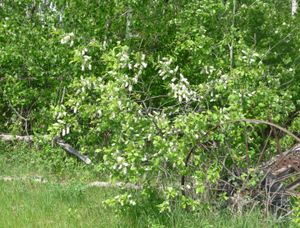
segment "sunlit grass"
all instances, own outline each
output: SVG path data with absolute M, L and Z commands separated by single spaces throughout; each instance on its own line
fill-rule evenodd
M 116 214 L 102 205 L 102 200 L 112 194 L 109 190 L 90 189 L 86 191 L 81 190 L 78 186 L 60 186 L 46 184 L 7 182 L 5 183 L 1 181 L 0 184 L 0 227 L 118 227 L 120 221 Z

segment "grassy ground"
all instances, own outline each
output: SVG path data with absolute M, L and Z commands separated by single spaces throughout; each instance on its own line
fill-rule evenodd
M 0 227 L 118 227 L 120 224 L 120 219 L 108 210 L 102 206 L 101 201 L 113 193 L 106 191 L 100 191 L 97 189 L 91 189 L 88 191 L 82 191 L 77 185 L 71 185 L 62 187 L 58 185 L 40 184 L 34 183 L 0 182 Z
M 179 210 L 165 217 L 145 208 L 139 211 L 133 210 L 127 213 L 127 215 L 116 213 L 111 209 L 103 206 L 102 201 L 108 197 L 114 195 L 114 191 L 105 189 L 98 189 L 94 188 L 84 190 L 81 185 L 71 184 L 64 186 L 49 184 L 10 182 L 6 182 L 0 181 L 0 227 L 254 227 L 275 227 L 276 224 L 271 221 L 264 220 L 260 214 L 256 213 L 240 217 L 236 217 L 226 214 L 200 213 L 191 215 Z
M 46 157 L 35 149 L 25 146 L 11 147 L 7 147 L 0 144 L 0 176 L 43 175 L 51 182 L 44 184 L 35 182 L 30 180 L 20 181 L 0 181 L 0 227 L 95 227 L 182 227 L 265 227 L 288 227 L 287 224 L 281 225 L 271 218 L 267 218 L 258 212 L 254 212 L 240 216 L 235 216 L 227 212 L 219 212 L 215 213 L 205 210 L 192 214 L 180 209 L 168 214 L 159 214 L 156 208 L 151 206 L 151 204 L 146 202 L 141 207 L 128 210 L 123 213 L 118 213 L 112 208 L 108 208 L 103 205 L 102 201 L 117 194 L 117 189 L 89 188 L 85 187 L 84 182 L 98 177 L 93 174 L 89 175 L 91 171 L 71 161 L 74 158 L 58 157 L 64 161 L 54 160 L 49 153 Z M 66 167 L 62 167 L 66 163 Z

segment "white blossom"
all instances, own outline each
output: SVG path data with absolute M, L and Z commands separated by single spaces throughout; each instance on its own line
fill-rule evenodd
M 73 42 L 74 35 L 73 31 L 72 33 L 69 33 L 64 36 L 61 40 L 61 42 L 60 40 L 61 44 L 65 44 L 69 42 L 70 40 L 71 42 L 71 47 L 73 45 L 72 40 Z
M 147 66 L 147 63 L 145 62 L 143 62 L 141 63 L 144 68 L 148 67 Z
M 116 159 L 118 163 L 122 162 L 123 161 L 123 157 L 118 156 Z

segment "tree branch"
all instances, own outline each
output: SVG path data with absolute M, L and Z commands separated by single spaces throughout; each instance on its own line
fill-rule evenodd
M 67 152 L 75 156 L 88 165 L 91 164 L 91 160 L 88 157 L 88 156 L 83 155 L 69 144 L 64 141 L 60 138 L 55 138 L 53 141 Z M 22 136 L 6 134 L 0 134 L 0 140 L 7 142 L 12 141 L 34 142 L 34 138 L 32 135 L 26 136 Z M 45 135 L 44 138 L 49 140 L 49 136 Z

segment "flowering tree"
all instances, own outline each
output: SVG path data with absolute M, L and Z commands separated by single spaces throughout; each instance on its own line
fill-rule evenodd
M 135 183 L 144 188 L 138 192 L 140 199 L 126 193 L 108 202 L 134 205 L 153 190 L 161 192 L 160 211 L 170 210 L 175 201 L 180 201 L 183 207 L 197 208 L 201 198 L 217 186 L 218 180 L 226 174 L 226 169 L 254 166 L 263 159 L 261 153 L 263 149 L 265 157 L 270 157 L 276 152 L 293 144 L 292 139 L 267 126 L 254 127 L 248 124 L 235 124 L 236 120 L 247 118 L 260 119 L 278 123 L 297 133 L 299 126 L 299 64 L 298 51 L 300 47 L 298 15 L 290 12 L 290 6 L 280 2 L 251 0 L 235 1 L 143 1 L 137 0 L 115 1 L 33 1 L 3 0 L 0 6 L 0 14 L 3 19 L 0 24 L 0 83 L 1 131 L 25 134 L 43 134 L 60 135 L 93 158 L 97 170 L 112 178 Z M 181 194 L 191 188 L 193 194 Z

